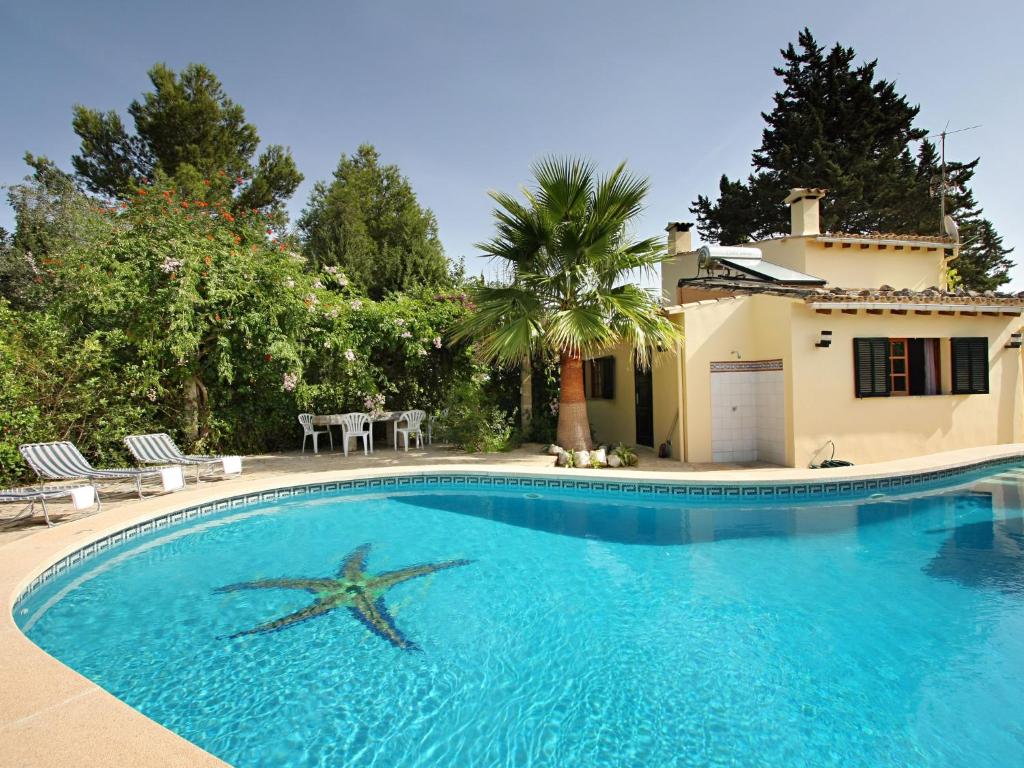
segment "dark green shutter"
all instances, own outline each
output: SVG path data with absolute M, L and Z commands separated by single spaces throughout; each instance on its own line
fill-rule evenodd
M 888 338 L 854 338 L 855 389 L 857 398 L 889 396 L 890 392 L 890 355 Z
M 614 399 L 615 358 L 611 356 L 603 358 L 599 361 L 601 365 L 601 391 L 600 396 L 605 399 Z
M 952 394 L 987 394 L 989 390 L 988 338 L 984 337 L 953 337 L 951 344 Z

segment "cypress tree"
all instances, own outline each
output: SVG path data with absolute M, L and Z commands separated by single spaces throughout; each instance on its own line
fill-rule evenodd
M 436 220 L 432 211 L 421 207 L 409 182 L 395 164 L 381 165 L 378 151 L 371 145 L 363 143 L 353 156 L 342 155 L 331 183 L 317 182 L 298 223 L 304 242 L 304 252 L 316 267 L 337 266 L 372 298 L 378 299 L 390 292 L 396 292 L 422 285 L 434 285 L 444 282 L 448 276 L 448 266 L 438 234 Z

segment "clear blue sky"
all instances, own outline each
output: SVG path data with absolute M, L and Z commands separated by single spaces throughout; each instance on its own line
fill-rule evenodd
M 948 153 L 954 160 L 982 156 L 975 193 L 1008 244 L 1018 246 L 1017 261 L 1024 263 L 1021 147 L 1024 2 L 914 2 L 584 2 L 526 1 L 499 4 L 462 0 L 286 2 L 90 2 L 6 3 L 0 7 L 3 118 L 0 122 L 0 183 L 16 182 L 25 174 L 22 153 L 45 154 L 67 169 L 78 144 L 70 126 L 72 104 L 123 111 L 148 85 L 146 70 L 159 60 L 178 70 L 189 62 L 207 63 L 224 83 L 227 93 L 244 108 L 265 142 L 288 144 L 306 180 L 291 203 L 293 216 L 304 206 L 313 180 L 329 177 L 341 152 L 351 152 L 363 141 L 371 142 L 409 177 L 422 202 L 435 211 L 448 256 L 465 256 L 471 270 L 483 267 L 471 245 L 491 234 L 489 189 L 514 190 L 529 180 L 530 162 L 547 153 L 585 154 L 606 168 L 623 159 L 653 183 L 640 234 L 658 234 L 668 220 L 692 220 L 687 208 L 698 193 L 715 193 L 720 174 L 745 175 L 762 129 L 761 111 L 770 108 L 780 50 L 807 24 L 821 43 L 851 44 L 863 58 L 878 58 L 880 73 L 922 107 L 918 124 L 934 131 L 982 123 L 984 128 L 951 137 Z M 1024 266 L 1016 267 L 1012 286 L 1024 291 Z M 11 227 L 11 211 L 2 205 L 0 225 Z

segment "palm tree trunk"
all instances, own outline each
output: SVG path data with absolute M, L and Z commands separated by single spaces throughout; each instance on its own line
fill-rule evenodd
M 523 434 L 528 433 L 532 419 L 532 412 L 533 408 L 532 399 L 532 359 L 528 356 L 523 359 L 520 377 L 520 405 L 521 427 Z
M 560 356 L 560 389 L 559 412 L 557 431 L 557 444 L 566 449 L 588 450 L 592 447 L 583 380 L 582 358 L 578 353 L 562 352 Z

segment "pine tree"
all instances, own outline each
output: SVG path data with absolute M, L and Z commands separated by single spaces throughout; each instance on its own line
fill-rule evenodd
M 444 282 L 448 274 L 448 265 L 438 236 L 436 219 L 431 211 L 420 206 L 409 182 L 395 165 L 381 165 L 378 151 L 372 145 L 362 144 L 353 156 L 342 155 L 331 183 L 317 182 L 298 223 L 303 236 L 306 256 L 317 266 L 337 266 L 372 298 L 378 299 L 387 294 L 420 285 L 432 285 Z
M 73 129 L 81 140 L 80 153 L 72 158 L 73 169 L 89 190 L 112 197 L 128 195 L 144 180 L 162 176 L 171 177 L 188 197 L 231 197 L 237 209 L 258 209 L 282 215 L 284 201 L 292 195 L 302 179 L 289 152 L 279 145 L 269 145 L 254 163 L 253 159 L 260 142 L 255 126 L 245 120 L 244 109 L 227 97 L 218 78 L 204 65 L 190 64 L 179 74 L 159 63 L 148 72 L 154 89 L 131 103 L 128 112 L 134 121 L 135 133 L 129 133 L 117 111 L 102 112 L 79 105 L 74 108 Z
M 829 191 L 821 206 L 823 231 L 860 233 L 873 231 L 921 234 L 939 233 L 939 204 L 935 196 L 941 166 L 935 147 L 914 124 L 919 108 L 908 103 L 891 82 L 876 78 L 877 60 L 857 65 L 854 49 L 837 44 L 827 52 L 805 27 L 794 44 L 781 51 L 784 66 L 773 69 L 784 85 L 774 96 L 774 110 L 761 114 L 766 123 L 760 147 L 752 153 L 753 172 L 745 182 L 722 176 L 716 202 L 701 194 L 690 209 L 697 217 L 697 228 L 703 238 L 713 242 L 736 243 L 788 234 L 790 218 L 781 201 L 792 187 L 823 187 Z M 947 163 L 947 212 L 960 222 L 963 242 L 978 234 L 975 244 L 965 248 L 958 263 L 958 274 L 967 288 L 987 289 L 1006 282 L 1010 263 L 992 224 L 985 219 L 968 186 L 979 160 L 968 163 Z M 980 237 L 985 222 L 991 237 Z M 920 141 L 915 155 L 911 148 Z

